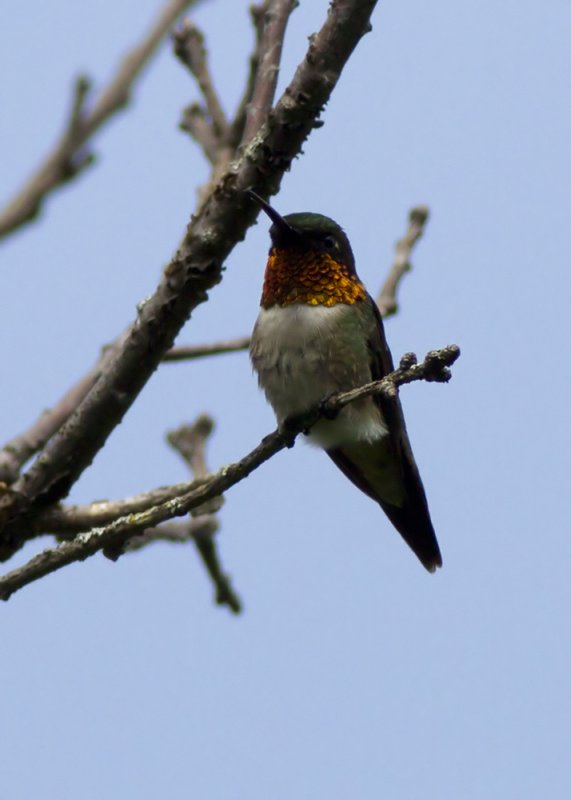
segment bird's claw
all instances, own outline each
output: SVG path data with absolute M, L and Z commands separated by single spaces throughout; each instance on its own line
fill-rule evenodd
M 331 398 L 335 396 L 335 391 L 322 399 L 319 404 L 319 408 L 320 416 L 325 419 L 332 420 L 336 419 L 339 413 L 339 409 L 331 407 L 330 402 Z
M 296 417 L 287 417 L 279 424 L 279 431 L 281 435 L 286 441 L 286 446 L 289 450 L 294 446 L 297 435 L 300 432 L 299 425 Z

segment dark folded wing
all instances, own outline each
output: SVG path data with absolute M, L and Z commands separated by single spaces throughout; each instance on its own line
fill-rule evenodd
M 379 503 L 392 523 L 426 568 L 431 571 L 442 565 L 442 559 L 430 516 L 425 492 L 409 441 L 400 400 L 397 393 L 393 398 L 379 395 L 375 398 L 389 430 L 390 438 L 389 446 L 394 467 L 390 477 L 397 480 L 401 488 L 399 501 L 389 502 L 381 497 L 373 482 L 368 478 L 367 469 L 362 468 L 357 458 L 340 448 L 327 451 L 332 460 L 355 485 Z M 371 376 L 373 380 L 378 380 L 394 370 L 392 357 L 386 341 L 382 319 L 375 303 L 371 301 L 375 311 L 375 323 L 370 332 L 369 345 Z M 379 468 L 386 471 L 386 447 L 379 450 L 380 463 Z M 367 463 L 370 464 L 370 454 L 367 454 Z

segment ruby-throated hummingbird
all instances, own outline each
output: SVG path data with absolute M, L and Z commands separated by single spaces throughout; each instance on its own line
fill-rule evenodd
M 349 240 L 340 226 L 328 217 L 313 213 L 295 213 L 283 217 L 251 190 L 250 195 L 273 221 L 270 229 L 271 245 L 264 280 L 260 312 L 251 338 L 250 356 L 260 384 L 281 425 L 289 418 L 302 414 L 335 393 L 352 389 L 382 377 L 394 370 L 379 310 L 358 277 Z M 380 505 L 394 526 L 427 569 L 432 572 L 443 563 L 431 520 L 424 490 L 411 448 L 398 395 L 391 397 L 378 395 L 359 400 L 344 407 L 335 419 L 320 419 L 309 431 L 309 440 L 323 448 L 336 465 L 356 486 Z

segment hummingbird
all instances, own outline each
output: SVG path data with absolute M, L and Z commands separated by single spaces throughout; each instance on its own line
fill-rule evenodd
M 348 237 L 340 226 L 328 216 L 307 212 L 282 215 L 250 189 L 247 193 L 271 219 L 271 245 L 265 273 L 259 314 L 251 337 L 250 357 L 260 385 L 275 413 L 279 425 L 317 406 L 330 396 L 382 378 L 394 369 L 379 310 L 357 275 L 355 261 Z M 430 516 L 425 492 L 410 444 L 398 394 L 393 397 L 378 395 L 366 397 L 345 406 L 334 419 L 320 418 L 307 434 L 310 442 L 322 448 L 335 464 L 354 485 L 379 504 L 393 525 L 427 570 L 433 572 L 443 563 Z

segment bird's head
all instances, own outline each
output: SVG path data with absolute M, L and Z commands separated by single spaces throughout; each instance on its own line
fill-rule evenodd
M 261 306 L 288 305 L 295 303 L 332 306 L 338 303 L 352 304 L 365 298 L 365 290 L 356 273 L 353 253 L 347 236 L 340 226 L 329 217 L 312 212 L 293 213 L 282 217 L 274 208 L 250 190 L 249 195 L 264 211 L 273 222 L 269 232 L 272 242 L 266 269 Z

